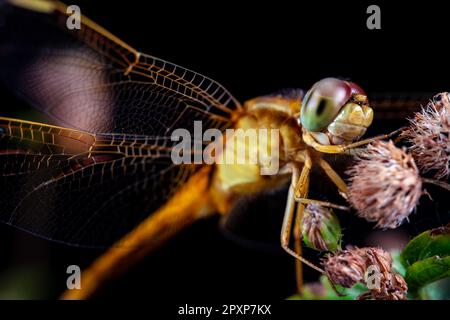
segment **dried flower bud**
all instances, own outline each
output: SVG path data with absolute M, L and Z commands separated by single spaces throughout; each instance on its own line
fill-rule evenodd
M 349 288 L 358 283 L 363 281 L 366 268 L 366 260 L 364 255 L 362 255 L 358 248 L 349 248 L 345 250 L 340 250 L 332 254 L 328 255 L 322 260 L 322 264 L 329 279 L 335 284 L 340 285 L 343 287 Z
M 353 207 L 357 209 L 359 216 L 364 218 L 369 221 L 377 222 L 377 227 L 384 228 L 396 228 L 406 219 L 416 206 L 422 193 L 422 182 L 417 168 L 412 157 L 403 150 L 396 147 L 392 141 L 386 142 L 378 141 L 369 145 L 365 151 L 357 157 L 357 161 L 353 167 L 347 172 L 350 176 L 350 181 L 348 193 L 349 201 Z
M 370 290 L 366 293 L 362 294 L 359 298 L 360 299 L 406 300 L 407 285 L 403 277 L 392 270 L 392 259 L 390 254 L 386 251 L 380 248 L 365 248 L 349 247 L 345 250 L 341 250 L 332 255 L 327 256 L 322 261 L 326 274 L 333 283 L 349 288 L 358 283 L 366 283 L 366 271 L 371 267 L 375 267 L 379 274 L 375 276 L 379 278 L 378 286 L 371 286 L 367 283 Z
M 331 210 L 322 206 L 314 204 L 308 204 L 305 208 L 301 224 L 301 229 L 304 242 L 307 246 L 313 249 L 323 251 L 335 251 L 339 246 L 342 235 L 342 231 L 338 219 Z
M 380 248 L 376 248 L 370 247 L 372 248 L 364 248 L 358 249 L 363 253 L 361 254 L 365 254 L 367 261 L 367 265 L 376 265 L 382 273 L 390 272 L 392 267 L 392 258 L 390 253 Z
M 409 120 L 410 125 L 402 134 L 411 145 L 409 149 L 415 160 L 422 173 L 433 172 L 435 179 L 445 179 L 449 177 L 450 173 L 450 105 L 448 93 L 442 93 L 435 96 L 431 102 L 411 119 Z
M 406 282 L 402 276 L 396 273 L 382 273 L 380 280 L 380 287 L 377 289 L 372 289 L 358 297 L 361 300 L 371 299 L 382 300 L 408 300 L 406 295 L 408 288 Z
M 379 291 L 374 293 L 374 299 L 395 300 L 407 300 L 406 294 L 408 289 L 406 282 L 402 276 L 395 273 L 390 275 L 389 279 L 386 279 L 386 281 L 381 281 L 381 288 Z

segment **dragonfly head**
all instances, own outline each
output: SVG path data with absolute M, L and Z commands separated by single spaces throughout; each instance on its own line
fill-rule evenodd
M 367 97 L 365 93 L 359 86 L 354 83 L 334 78 L 326 78 L 315 83 L 305 96 L 302 103 L 299 122 L 302 124 L 303 130 L 307 130 L 318 142 L 325 145 L 349 143 L 357 140 L 364 134 L 371 123 L 373 118 L 373 110 L 369 107 Z

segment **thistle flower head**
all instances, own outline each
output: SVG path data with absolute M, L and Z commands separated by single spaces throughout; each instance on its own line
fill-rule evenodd
M 347 172 L 350 176 L 350 181 L 348 193 L 348 199 L 352 206 L 358 211 L 358 215 L 364 218 L 368 221 L 377 222 L 377 227 L 382 228 L 396 228 L 406 219 L 416 206 L 422 193 L 422 182 L 418 170 L 412 157 L 403 150 L 396 147 L 392 141 L 387 142 L 378 141 L 369 145 L 365 151 L 357 157 L 356 162 L 352 168 Z
M 332 211 L 322 206 L 314 204 L 308 204 L 305 208 L 302 221 L 301 229 L 304 242 L 307 246 L 316 250 L 325 251 L 334 251 L 339 247 L 342 233 L 338 218 L 334 214 Z
M 338 251 L 322 260 L 322 264 L 328 277 L 334 283 L 349 288 L 358 283 L 366 283 L 366 272 L 370 266 L 375 266 L 379 274 L 377 275 L 379 282 L 377 286 L 370 286 L 367 284 L 369 291 L 363 294 L 358 298 L 363 299 L 403 300 L 406 299 L 407 286 L 403 277 L 392 270 L 392 259 L 390 254 L 386 251 L 380 248 L 375 248 L 371 247 L 367 248 L 348 247 L 347 249 Z
M 390 272 L 392 267 L 392 258 L 390 253 L 380 248 L 372 247 L 370 248 L 363 248 L 359 249 L 361 253 L 361 254 L 365 255 L 366 259 L 366 264 L 369 265 L 373 265 L 377 266 L 382 273 Z
M 338 251 L 333 254 L 329 254 L 322 260 L 322 264 L 327 275 L 334 284 L 341 285 L 342 287 L 349 288 L 358 283 L 363 281 L 366 268 L 366 259 L 361 253 L 358 248 L 346 248 L 348 249 Z
M 382 274 L 380 281 L 380 289 L 374 289 L 370 290 L 370 297 L 377 300 L 407 300 L 406 294 L 408 289 L 406 282 L 402 276 L 396 273 L 391 273 L 387 274 Z
M 416 113 L 412 119 L 409 119 L 410 125 L 402 134 L 411 145 L 409 149 L 415 160 L 419 168 L 423 173 L 432 172 L 435 179 L 445 179 L 449 177 L 450 173 L 450 102 L 448 93 L 439 93 L 433 99 L 420 113 Z
M 379 280 L 379 287 L 373 288 L 367 292 L 362 294 L 357 298 L 360 300 L 372 299 L 379 300 L 408 300 L 406 295 L 408 289 L 407 284 L 403 277 L 400 274 L 388 272 L 390 273 L 381 273 Z

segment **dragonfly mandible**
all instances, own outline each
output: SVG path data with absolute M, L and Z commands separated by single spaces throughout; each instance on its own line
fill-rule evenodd
M 295 221 L 301 218 L 304 203 L 317 202 L 323 205 L 343 207 L 308 199 L 309 173 L 313 165 L 319 165 L 342 193 L 346 192 L 345 183 L 321 155 L 325 153 L 345 153 L 374 139 L 359 140 L 372 121 L 373 113 L 364 90 L 352 82 L 331 78 L 320 80 L 305 95 L 303 90 L 289 90 L 253 99 L 242 104 L 216 81 L 172 63 L 141 53 L 82 15 L 80 30 L 69 30 L 65 27 L 68 16 L 66 5 L 55 1 L 11 0 L 4 4 L 6 24 L 1 28 L 0 51 L 1 77 L 7 85 L 34 106 L 52 116 L 57 125 L 0 117 L 0 221 L 48 239 L 78 246 L 111 248 L 83 273 L 83 290 L 68 292 L 64 298 L 84 298 L 89 296 L 103 283 L 195 221 L 217 212 L 226 215 L 239 197 L 291 182 L 281 236 L 282 247 L 297 259 L 321 272 L 323 270 L 301 257 L 301 237 L 294 231 L 295 249 L 290 247 L 292 229 Z M 242 165 L 210 165 L 174 164 L 170 156 L 175 144 L 170 133 L 178 127 L 193 131 L 194 121 L 202 121 L 203 128 L 279 128 L 281 133 L 280 173 L 272 176 L 261 176 L 258 171 L 260 164 Z M 301 263 L 296 268 L 301 275 Z M 404 112 L 408 104 L 402 102 Z M 417 107 L 416 100 L 410 106 Z

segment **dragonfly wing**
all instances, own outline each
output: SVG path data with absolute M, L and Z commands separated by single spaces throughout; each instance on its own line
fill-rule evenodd
M 80 29 L 70 30 L 66 27 L 68 16 L 66 6 L 56 1 L 30 0 L 0 1 L 1 26 L 0 31 L 0 79 L 33 105 L 56 118 L 58 122 L 76 130 L 2 118 L 0 129 L 0 181 L 2 192 L 0 199 L 0 220 L 46 238 L 82 246 L 108 246 L 165 203 L 197 169 L 189 165 L 174 165 L 169 156 L 173 143 L 170 138 L 171 130 L 178 128 L 193 130 L 194 120 L 201 120 L 203 128 L 225 128 L 231 125 L 230 114 L 241 106 L 225 88 L 216 82 L 199 74 L 168 62 L 139 52 L 82 15 Z
M 18 120 L 0 118 L 0 189 L 2 193 L 0 200 L 0 219 L 4 222 L 45 238 L 70 244 L 91 247 L 103 247 L 108 246 L 121 237 L 158 208 L 177 191 L 195 170 L 193 166 L 170 164 L 171 139 L 115 134 L 92 134 L 72 129 L 58 127 Z
M 0 30 L 0 66 L 4 82 L 33 105 L 56 118 L 64 125 L 92 132 L 110 132 L 152 135 L 166 135 L 175 128 L 180 127 L 191 129 L 194 120 L 203 120 L 203 127 L 224 128 L 230 126 L 230 114 L 240 106 L 236 99 L 222 86 L 213 80 L 174 64 L 139 52 L 87 18 L 81 15 L 81 29 L 69 30 L 66 25 L 69 15 L 64 4 L 54 1 L 9 0 L 17 6 L 4 5 L 3 16 L 4 23 Z M 35 5 L 42 2 L 46 5 Z
M 393 92 L 389 93 L 384 92 L 380 93 L 369 93 L 369 101 L 371 106 L 374 110 L 374 117 L 375 121 L 388 120 L 396 121 L 405 120 L 416 112 L 420 111 L 421 107 L 424 107 L 433 97 L 437 93 L 427 92 L 403 92 L 405 93 L 397 92 Z

